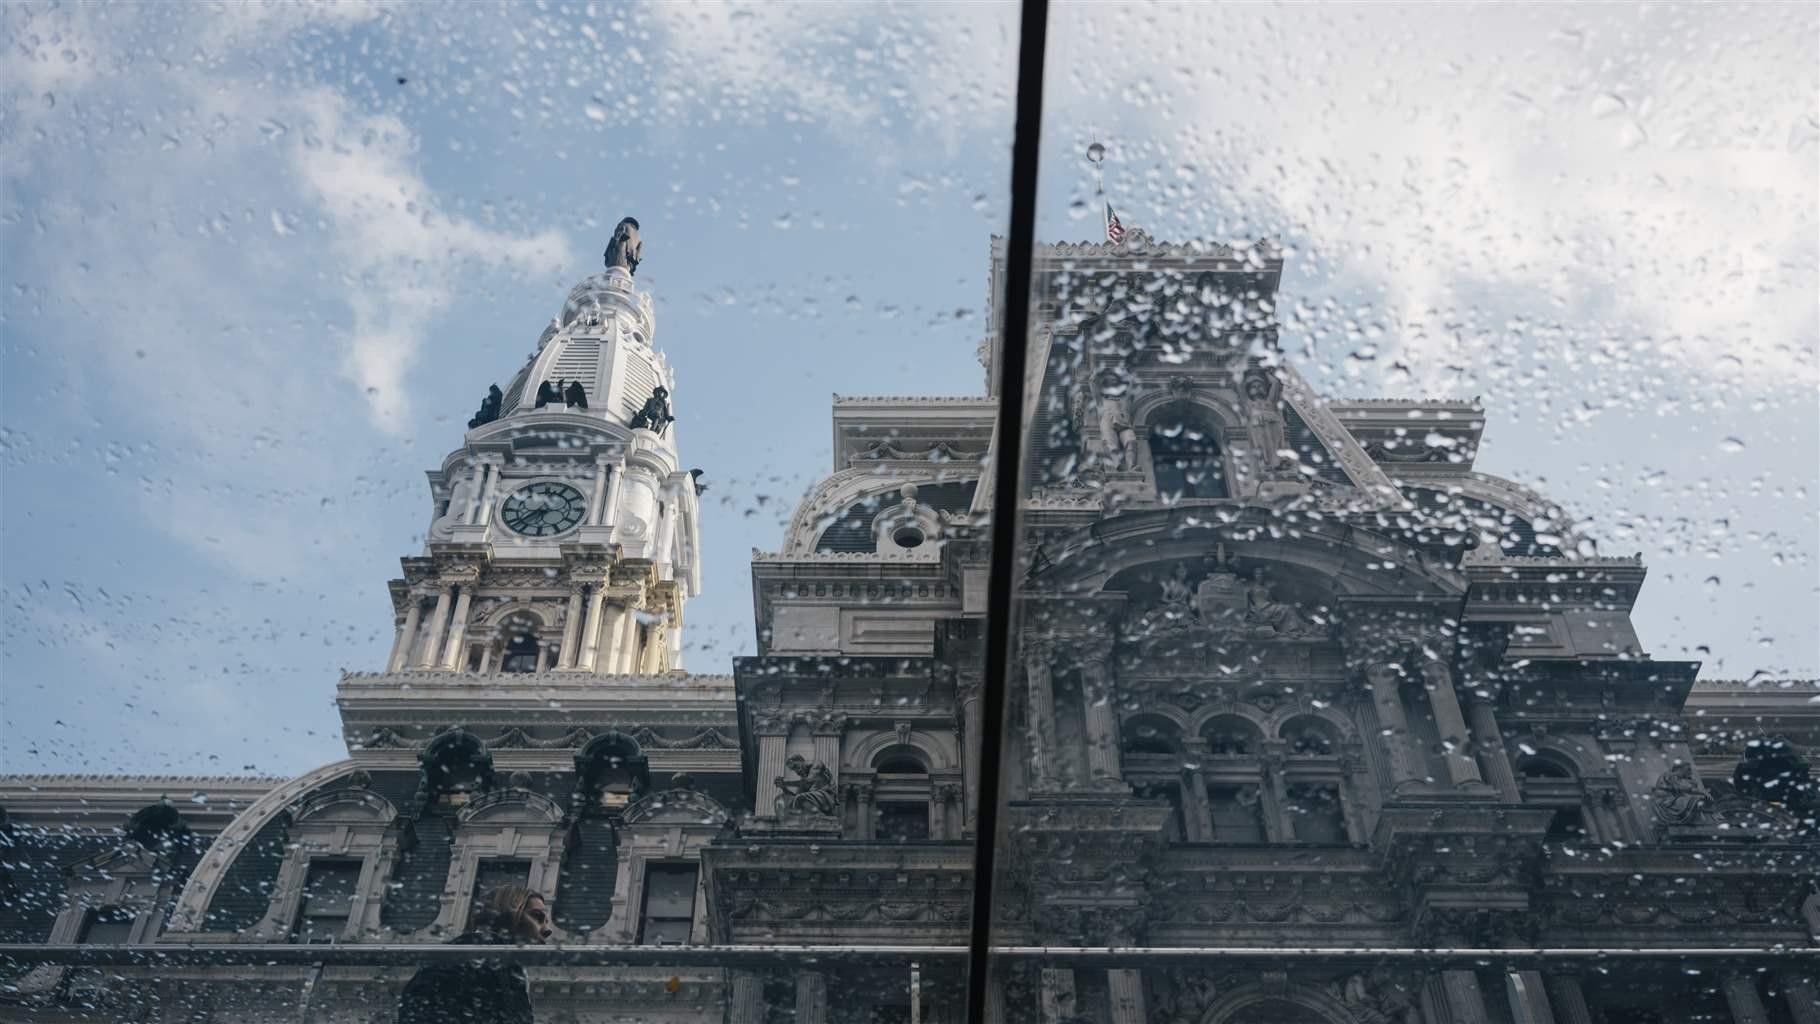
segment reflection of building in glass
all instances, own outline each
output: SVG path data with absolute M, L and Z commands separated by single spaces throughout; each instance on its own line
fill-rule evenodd
M 1807 946 L 1819 930 L 1806 763 L 1820 742 L 1814 691 L 1694 682 L 1695 664 L 1649 660 L 1628 620 L 1645 573 L 1638 557 L 1601 557 L 1564 512 L 1524 487 L 1474 470 L 1485 410 L 1452 400 L 1323 401 L 1280 353 L 1273 307 L 1282 264 L 1269 248 L 1161 247 L 1133 229 L 1121 245 L 1056 245 L 1041 252 L 1017 620 L 998 939 L 1009 945 L 1448 947 Z M 0 943 L 437 943 L 466 929 L 477 896 L 507 882 L 545 895 L 566 943 L 964 945 L 977 808 L 993 397 L 836 398 L 831 468 L 798 507 L 779 550 L 752 559 L 758 650 L 720 677 L 681 670 L 683 608 L 698 588 L 697 489 L 683 462 L 650 300 L 619 265 L 578 285 L 518 376 L 485 400 L 461 446 L 430 474 L 434 513 L 425 548 L 392 584 L 397 639 L 383 672 L 346 674 L 337 691 L 351 756 L 292 780 L 41 777 L 0 785 Z M 1002 1022 L 1118 1024 L 1816 1020 L 1814 983 L 1797 972 L 1694 975 L 1662 963 L 1602 975 L 1330 964 L 1286 955 L 1271 970 L 1187 964 L 1008 968 L 995 995 Z M 533 967 L 533 1001 L 550 1020 L 908 1022 L 910 967 L 828 970 L 807 962 L 733 968 Z M 211 1020 L 384 1020 L 409 972 L 359 965 L 308 978 L 295 967 L 13 971 L 0 994 L 10 1020 L 115 1019 L 152 1005 Z M 917 969 L 921 1020 L 956 1024 L 960 980 L 948 963 Z M 981 347 L 990 396 L 1001 394 L 996 337 Z M 703 429 L 683 390 L 682 431 Z

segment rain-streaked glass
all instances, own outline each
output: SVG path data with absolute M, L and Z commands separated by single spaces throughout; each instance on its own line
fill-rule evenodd
M 1062 5 L 1049 9 L 1041 123 L 1018 122 L 1019 5 L 350 4 L 8 5 L 1 14 L 0 586 L 0 1019 L 961 1024 L 971 939 L 990 937 L 990 1024 L 1805 1024 L 1820 1018 L 1814 759 L 1820 747 L 1820 524 L 1815 12 L 1799 6 Z M 1010 194 L 1013 133 L 1041 128 L 1040 189 Z M 1017 199 L 1037 203 L 1036 250 L 1006 240 Z M 969 913 L 988 856 L 992 918 Z M 1015 457 L 1024 483 L 1004 494 L 989 478 Z
M 1816 1014 L 1815 790 L 1808 767 L 1820 742 L 1816 593 L 1815 74 L 1812 12 L 1789 7 L 1419 7 L 1058 5 L 1050 18 L 1039 246 L 1033 290 L 1004 830 L 993 924 L 1005 1020 L 1110 1024 L 1808 1020 Z
M 5 1019 L 407 1020 L 452 991 L 481 1019 L 606 1020 L 879 1021 L 958 1019 L 974 852 L 957 679 L 942 668 L 980 648 L 989 515 L 974 500 L 993 426 L 980 363 L 992 238 L 1005 232 L 1018 8 L 725 5 L 32 5 L 4 10 L 6 638 L 0 944 L 133 948 L 112 967 L 8 964 L 0 984 Z M 778 947 L 893 947 L 868 960 L 765 951 Z M 447 945 L 521 943 L 477 961 Z

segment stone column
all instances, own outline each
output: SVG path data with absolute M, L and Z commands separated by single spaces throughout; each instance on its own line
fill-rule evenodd
M 985 1005 L 985 1024 L 1005 1024 L 1006 1017 L 1004 983 L 1002 973 L 994 972 L 993 976 L 989 977 Z
M 430 634 L 418 659 L 417 667 L 423 669 L 434 668 L 440 652 L 449 615 L 453 589 L 448 585 L 443 585 L 439 589 L 433 613 Z
M 729 1024 L 765 1024 L 766 1016 L 763 980 L 759 974 L 747 971 L 732 971 L 728 1019 Z
M 1073 1019 L 1076 1007 L 1076 996 L 1073 969 L 1061 968 L 1044 968 L 1041 972 L 1040 1001 L 1042 1024 L 1062 1024 Z
M 1521 795 L 1513 766 L 1496 720 L 1495 708 L 1490 697 L 1474 692 L 1467 695 L 1467 711 L 1472 734 L 1478 745 L 1480 759 L 1486 778 L 1498 792 L 1502 803 L 1521 803 Z
M 1453 788 L 1484 783 L 1472 754 L 1468 733 L 1450 672 L 1444 664 L 1430 660 L 1422 666 L 1421 671 L 1445 754 L 1445 761 Z
M 676 499 L 673 494 L 667 501 L 662 501 L 662 511 L 659 518 L 658 531 L 654 539 L 653 554 L 653 562 L 666 563 L 671 561 L 676 513 Z
M 977 813 L 982 721 L 981 695 L 982 689 L 981 680 L 968 676 L 963 668 L 963 677 L 957 680 L 957 696 L 960 708 L 964 763 L 964 827 L 969 833 L 974 830 Z
M 600 672 L 612 672 L 620 657 L 620 642 L 623 631 L 622 617 L 629 613 L 623 604 L 614 604 L 602 623 L 592 631 L 594 645 L 596 649 L 595 662 Z M 589 642 L 586 638 L 589 634 L 584 633 L 584 646 Z M 602 593 L 603 608 L 605 597 Z
M 459 590 L 445 652 L 442 658 L 442 668 L 446 670 L 458 670 L 463 667 L 466 654 L 465 641 L 468 618 L 471 608 L 471 584 L 464 583 L 459 586 Z
M 616 465 L 610 468 L 606 498 L 601 512 L 600 525 L 611 527 L 616 520 L 616 515 L 623 476 L 622 468 Z
M 762 818 L 775 815 L 775 802 L 779 792 L 774 780 L 785 773 L 788 722 L 779 717 L 755 716 L 754 730 L 758 735 L 758 756 L 754 813 Z
M 478 673 L 485 674 L 492 672 L 494 668 L 495 647 L 491 644 L 482 647 Z
M 796 976 L 796 1015 L 794 1024 L 830 1024 L 827 976 L 821 972 L 797 971 Z
M 490 523 L 495 492 L 499 481 L 499 467 L 496 461 L 489 458 L 483 465 L 482 487 L 480 489 L 479 504 L 475 520 L 478 525 L 486 525 Z
M 1110 1009 L 1110 1024 L 1147 1024 L 1143 986 L 1141 971 L 1133 969 L 1109 969 L 1107 975 Z
M 860 840 L 871 840 L 876 838 L 876 818 L 874 812 L 874 790 L 871 783 L 859 785 L 856 789 L 857 807 L 856 814 Z
M 1103 652 L 1089 651 L 1081 655 L 1082 687 L 1089 776 L 1095 783 L 1119 783 L 1122 777 L 1116 713 L 1109 656 Z
M 557 667 L 561 670 L 568 670 L 576 667 L 579 652 L 584 601 L 584 587 L 580 585 L 572 586 L 566 611 L 562 638 Z
M 1531 970 L 1509 972 L 1505 976 L 1506 988 L 1513 1024 L 1556 1024 L 1556 1019 L 1551 1010 L 1540 972 Z
M 416 591 L 410 591 L 407 596 L 407 609 L 404 623 L 396 641 L 388 666 L 388 671 L 396 672 L 404 670 L 409 662 L 412 649 L 416 641 L 421 619 L 423 598 Z
M 585 621 L 582 627 L 579 642 L 578 665 L 583 671 L 596 672 L 599 661 L 599 646 L 605 598 L 604 585 L 595 584 L 589 597 Z
M 1259 764 L 1263 775 L 1260 796 L 1267 842 L 1287 842 L 1296 840 L 1290 811 L 1284 768 L 1285 757 L 1283 740 L 1265 740 Z
M 660 673 L 662 664 L 662 653 L 665 646 L 665 630 L 661 623 L 649 627 L 648 641 L 643 647 L 637 659 L 637 673 L 649 675 Z
M 639 653 L 638 637 L 639 631 L 638 602 L 629 600 L 622 615 L 618 621 L 621 627 L 618 642 L 619 650 L 612 671 L 622 674 L 631 674 Z
M 599 525 L 603 520 L 607 497 L 607 482 L 610 459 L 605 455 L 596 457 L 594 481 L 586 525 Z
M 1757 990 L 1755 978 L 1748 974 L 1731 974 L 1723 980 L 1722 987 L 1726 1002 L 1735 1024 L 1769 1024 L 1770 1019 L 1765 1006 Z
M 1344 821 L 1350 842 L 1365 844 L 1369 842 L 1370 836 L 1367 820 L 1365 799 L 1358 781 L 1359 775 L 1368 773 L 1368 768 L 1362 754 L 1350 752 L 1341 756 L 1340 761 L 1342 772 L 1339 783 L 1339 790 Z
M 1557 1024 L 1593 1024 L 1593 1019 L 1577 977 L 1570 975 L 1549 975 L 1545 982 L 1550 1004 Z
M 1185 838 L 1191 842 L 1210 842 L 1213 838 L 1211 811 L 1205 776 L 1205 761 L 1208 755 L 1205 740 L 1196 737 L 1183 741 L 1182 795 L 1184 826 L 1188 833 Z
M 468 496 L 466 506 L 462 509 L 460 522 L 470 525 L 478 525 L 483 493 L 489 476 L 490 464 L 483 460 L 478 466 L 470 469 L 470 475 L 475 481 L 473 490 Z
M 827 768 L 834 783 L 838 786 L 840 778 L 842 737 L 846 726 L 845 715 L 831 714 L 816 724 L 813 731 L 814 759 Z
M 1396 665 L 1389 663 L 1378 663 L 1366 668 L 1367 683 L 1382 734 L 1378 739 L 1386 753 L 1393 796 L 1423 778 L 1414 759 L 1407 716 L 1400 696 L 1401 674 Z
M 1476 974 L 1469 970 L 1448 970 L 1441 972 L 1441 983 L 1449 1009 L 1449 1024 L 1491 1024 Z
M 961 839 L 963 826 L 958 804 L 962 801 L 962 787 L 951 784 L 943 784 L 935 788 L 935 802 L 940 823 L 940 831 L 933 838 L 947 840 Z
M 1054 706 L 1050 654 L 1047 644 L 1026 636 L 1024 646 L 1028 715 L 1027 733 L 1030 752 L 1030 788 L 1034 791 L 1052 788 L 1054 777 Z
M 1811 977 L 1790 972 L 1780 975 L 1778 979 L 1794 1024 L 1820 1024 L 1820 989 Z

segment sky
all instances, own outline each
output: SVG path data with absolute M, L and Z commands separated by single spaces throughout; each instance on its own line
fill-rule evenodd
M 831 394 L 979 394 L 989 241 L 1007 219 L 1017 9 L 1010 5 L 45 5 L 7 4 L 0 64 L 0 588 L 0 771 L 297 773 L 342 755 L 332 697 L 339 671 L 378 668 L 393 638 L 385 583 L 420 545 L 431 511 L 424 473 L 454 447 L 487 385 L 509 379 L 624 214 L 640 218 L 660 346 L 677 370 L 677 434 L 685 462 L 705 468 L 704 595 L 689 605 L 686 664 L 713 673 L 753 647 L 748 552 L 777 547 L 794 503 L 827 468 Z M 1172 241 L 1277 238 L 1289 248 L 1280 310 L 1284 348 L 1329 397 L 1477 396 L 1489 420 L 1477 467 L 1540 489 L 1573 513 L 1606 554 L 1642 553 L 1651 572 L 1634 617 L 1649 653 L 1769 686 L 1820 676 L 1820 478 L 1818 17 L 1811 6 L 1396 7 L 1053 6 L 1038 231 L 1045 240 L 1091 240 L 1101 229 L 1086 145 L 1106 143 L 1105 186 L 1127 224 Z

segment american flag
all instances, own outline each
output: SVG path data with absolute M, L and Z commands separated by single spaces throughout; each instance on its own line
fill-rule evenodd
M 1106 205 L 1105 227 L 1106 241 L 1114 243 L 1122 243 L 1125 235 L 1125 229 L 1108 201 Z

